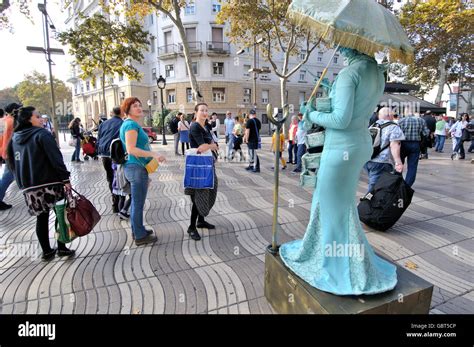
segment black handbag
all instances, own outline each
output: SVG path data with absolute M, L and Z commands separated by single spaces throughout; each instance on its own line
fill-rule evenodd
M 470 131 L 466 128 L 465 128 L 461 130 L 463 131 L 462 132 L 461 141 L 464 142 L 471 141 L 472 139 L 472 135 Z

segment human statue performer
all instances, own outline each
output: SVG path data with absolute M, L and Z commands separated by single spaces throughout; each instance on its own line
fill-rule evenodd
M 303 239 L 283 244 L 280 249 L 280 255 L 285 264 L 301 278 L 317 289 L 339 295 L 352 295 L 375 294 L 391 290 L 397 285 L 396 266 L 377 256 L 368 242 L 360 223 L 355 201 L 356 191 L 361 170 L 372 154 L 372 143 L 368 128 L 369 119 L 384 91 L 384 67 L 378 65 L 374 58 L 349 48 L 339 48 L 340 53 L 348 60 L 348 66 L 339 73 L 329 94 L 331 107 L 330 112 L 318 112 L 311 103 L 303 108 L 306 126 L 316 124 L 325 128 L 325 137 L 316 186 L 313 196 L 310 219 Z

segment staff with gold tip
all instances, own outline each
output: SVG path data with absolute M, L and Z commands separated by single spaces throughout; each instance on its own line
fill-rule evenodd
M 267 113 L 269 117 L 270 122 L 276 126 L 275 134 L 276 138 L 275 147 L 275 159 L 274 168 L 275 166 L 274 175 L 274 201 L 273 212 L 272 235 L 272 244 L 268 248 L 271 253 L 276 254 L 278 250 L 277 242 L 278 222 L 278 211 L 279 189 L 279 161 L 281 149 L 280 146 L 280 135 L 282 127 L 288 117 L 289 113 L 289 108 L 287 104 L 284 105 L 282 109 L 275 108 L 274 110 L 271 104 L 267 104 Z

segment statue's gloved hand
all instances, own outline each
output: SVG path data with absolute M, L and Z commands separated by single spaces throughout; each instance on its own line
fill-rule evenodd
M 302 128 L 306 131 L 307 131 L 311 129 L 314 123 L 312 122 L 310 118 L 311 118 L 310 115 L 315 113 L 317 112 L 311 111 L 308 108 L 303 115 L 302 123 L 303 121 Z
M 300 106 L 300 112 L 304 115 L 307 110 L 308 110 L 311 112 L 316 110 L 316 108 L 314 106 L 314 102 L 315 98 L 313 97 L 307 102 L 303 102 Z

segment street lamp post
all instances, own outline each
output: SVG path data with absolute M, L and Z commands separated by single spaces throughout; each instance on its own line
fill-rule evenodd
M 161 74 L 157 80 L 157 85 L 160 90 L 161 99 L 161 103 L 162 129 L 162 145 L 167 145 L 167 143 L 165 135 L 165 124 L 164 105 L 164 101 L 163 90 L 166 86 L 166 79 L 162 77 L 162 75 Z
M 258 38 L 260 39 L 255 39 L 253 45 L 253 68 L 248 71 L 253 73 L 253 90 L 254 88 L 253 95 L 253 107 L 256 111 L 257 107 L 257 83 L 258 75 L 262 73 L 268 73 L 271 71 L 270 70 L 258 68 L 258 63 L 259 57 L 257 49 L 257 46 L 264 42 L 264 38 Z M 248 47 L 245 47 L 241 49 L 235 54 L 239 55 L 243 54 Z
M 151 107 L 152 103 L 151 100 L 148 99 L 147 103 L 149 110 L 148 122 L 148 126 L 152 126 L 152 122 L 151 111 L 152 113 Z
M 47 1 L 45 0 L 43 4 L 39 3 L 38 6 L 39 11 L 43 14 L 45 27 L 44 26 L 45 47 L 39 47 L 27 46 L 27 51 L 33 53 L 41 53 L 45 54 L 49 69 L 49 74 L 51 94 L 51 113 L 55 135 L 56 142 L 59 148 L 59 140 L 58 131 L 59 127 L 56 112 L 55 99 L 53 79 L 51 54 L 57 54 L 64 55 L 64 51 L 61 49 L 51 48 L 49 38 L 49 28 L 55 29 L 54 25 L 50 23 L 50 19 L 46 9 L 46 5 Z

